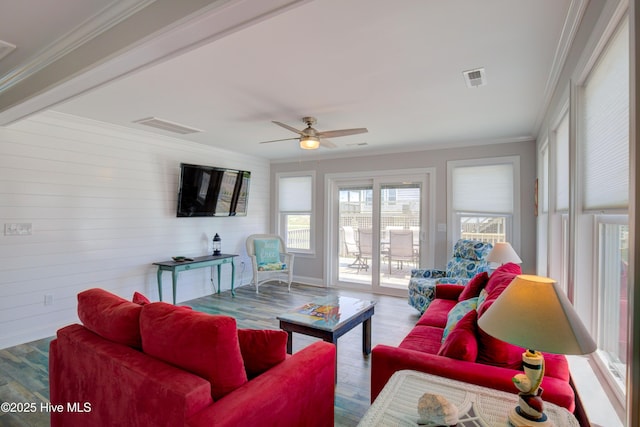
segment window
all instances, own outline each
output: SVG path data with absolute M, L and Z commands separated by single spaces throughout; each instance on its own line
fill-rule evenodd
M 583 210 L 627 209 L 628 203 L 629 181 L 629 61 L 628 24 L 625 24 L 616 35 L 584 85 L 580 125 L 580 163 L 584 172 L 581 180 L 583 187 Z
M 598 247 L 599 273 L 597 278 L 598 297 L 600 309 L 598 325 L 598 353 L 607 367 L 620 391 L 624 390 L 626 374 L 628 295 L 627 290 L 628 270 L 629 228 L 627 224 L 621 224 L 613 223 L 612 218 L 608 216 L 598 217 Z M 623 222 L 627 218 L 621 218 Z
M 518 173 L 519 159 L 514 157 L 478 160 L 472 161 L 455 161 L 448 164 L 450 188 L 450 201 L 451 223 L 455 227 L 451 231 L 452 241 L 463 238 L 493 242 L 510 241 L 517 249 L 519 245 L 518 240 L 514 233 L 514 221 L 520 222 L 516 210 L 519 185 Z
M 595 336 L 598 344 L 597 361 L 610 383 L 614 384 L 621 396 L 624 392 L 627 345 L 627 284 L 628 250 L 629 142 L 629 37 L 628 20 L 625 19 L 611 39 L 581 89 L 578 119 L 577 159 L 579 167 L 579 208 L 576 213 L 576 220 L 580 231 L 576 261 L 577 269 L 575 282 L 582 286 L 575 290 L 579 299 L 592 294 L 597 296 L 592 322 L 597 328 Z M 585 266 L 592 265 L 594 259 L 596 264 L 590 277 L 584 274 Z M 580 248 L 594 248 L 585 251 Z
M 538 177 L 536 191 L 536 210 L 538 231 L 537 238 L 537 262 L 536 271 L 541 275 L 548 276 L 548 257 L 547 246 L 549 215 L 549 199 L 548 195 L 549 175 L 549 147 L 548 140 L 543 143 L 542 148 L 538 154 Z
M 555 209 L 559 212 L 567 212 L 569 208 L 569 114 L 565 113 L 554 133 L 555 137 L 555 191 L 556 198 L 555 201 Z
M 547 270 L 552 278 L 557 280 L 563 290 L 568 294 L 569 282 L 569 225 L 568 221 L 569 215 L 569 202 L 570 182 L 569 161 L 570 157 L 569 142 L 569 114 L 566 110 L 562 115 L 557 126 L 552 133 L 553 150 L 549 152 L 553 154 L 551 162 L 553 173 L 553 185 L 555 197 L 548 200 L 552 207 L 550 211 L 548 237 L 549 235 L 548 262 Z
M 310 174 L 306 175 L 280 175 L 278 179 L 278 185 L 279 231 L 285 241 L 287 248 L 294 252 L 312 252 L 312 247 L 313 235 L 312 231 L 313 217 L 313 175 Z

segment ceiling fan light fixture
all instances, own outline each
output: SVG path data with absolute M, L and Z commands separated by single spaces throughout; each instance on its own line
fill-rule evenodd
M 300 139 L 300 148 L 302 149 L 311 150 L 319 148 L 320 143 L 319 138 L 312 136 L 305 136 Z

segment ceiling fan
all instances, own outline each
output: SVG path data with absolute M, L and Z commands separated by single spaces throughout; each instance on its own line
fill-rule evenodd
M 303 117 L 302 121 L 307 125 L 307 129 L 299 130 L 278 121 L 273 121 L 273 123 L 300 135 L 299 137 L 274 140 L 261 142 L 261 144 L 283 141 L 299 139 L 300 148 L 309 150 L 316 149 L 320 146 L 327 148 L 336 148 L 335 144 L 323 138 L 328 138 L 345 136 L 359 134 L 369 132 L 366 128 L 343 129 L 339 130 L 323 131 L 318 131 L 311 126 L 317 122 L 315 117 Z

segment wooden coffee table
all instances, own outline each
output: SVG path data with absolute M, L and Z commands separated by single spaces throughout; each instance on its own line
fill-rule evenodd
M 371 318 L 374 313 L 375 302 L 342 296 L 329 296 L 314 300 L 302 306 L 276 317 L 280 322 L 280 328 L 288 333 L 287 352 L 292 354 L 292 342 L 293 332 L 299 333 L 319 338 L 327 342 L 337 345 L 338 338 L 358 325 L 362 323 L 363 327 L 363 338 L 362 347 L 364 355 L 369 355 L 371 351 Z

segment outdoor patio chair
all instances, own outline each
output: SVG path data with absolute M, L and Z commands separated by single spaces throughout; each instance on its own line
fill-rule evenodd
M 361 258 L 363 265 L 357 270 L 363 269 L 367 270 L 369 266 L 367 260 L 372 259 L 372 248 L 373 250 L 372 241 L 372 229 L 362 229 L 362 228 L 358 230 L 358 245 L 360 260 Z
M 360 250 L 358 244 L 356 240 L 356 233 L 352 226 L 342 226 L 343 236 L 343 240 L 346 256 L 355 256 L 355 260 L 348 266 L 357 268 L 359 272 L 362 268 L 363 269 L 367 270 L 369 266 L 362 258 L 360 254 Z
M 413 232 L 410 230 L 389 230 L 389 244 L 386 250 L 386 257 L 388 261 L 389 274 L 392 274 L 392 262 L 395 260 L 398 264 L 398 268 L 402 269 L 404 266 L 404 262 L 415 262 L 416 258 L 416 254 L 414 249 Z

